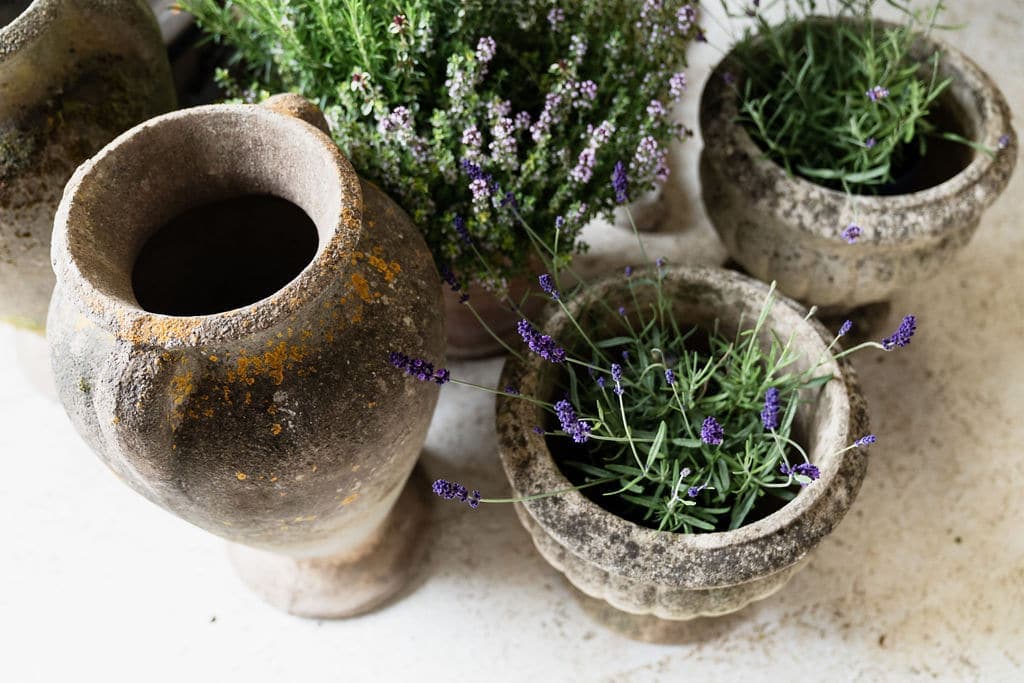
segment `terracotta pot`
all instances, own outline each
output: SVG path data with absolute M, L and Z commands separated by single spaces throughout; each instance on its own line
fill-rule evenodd
M 521 344 L 516 325 L 523 316 L 532 319 L 544 308 L 544 297 L 537 296 L 523 297 L 528 293 L 538 293 L 536 277 L 521 276 L 510 280 L 508 286 L 508 300 L 498 297 L 477 283 L 471 283 L 466 290 L 453 291 L 444 284 L 444 300 L 447 325 L 447 357 L 457 359 L 471 359 L 502 355 L 506 350 L 495 336 L 514 348 Z M 460 301 L 462 294 L 469 294 L 473 309 Z M 515 303 L 521 312 L 514 309 L 509 300 Z M 487 326 L 482 325 L 473 310 Z
M 699 165 L 705 209 L 731 255 L 746 271 L 765 281 L 776 281 L 781 292 L 830 312 L 843 312 L 865 304 L 887 300 L 895 291 L 938 273 L 970 240 L 985 210 L 1005 188 L 1017 160 L 1017 141 L 1010 124 L 1011 113 L 1003 95 L 986 73 L 961 53 L 930 37 L 921 37 L 914 53 L 923 59 L 940 50 L 939 78 L 952 77 L 952 82 L 941 102 L 965 137 L 997 149 L 1001 136 L 1008 136 L 1008 146 L 991 157 L 958 145 L 930 154 L 922 168 L 946 172 L 942 181 L 922 180 L 926 187 L 909 193 L 883 196 L 848 195 L 788 174 L 783 167 L 767 159 L 737 119 L 737 88 L 742 86 L 742 74 L 731 53 L 711 72 L 701 98 L 700 121 L 704 144 Z M 840 233 L 854 221 L 864 232 L 855 244 L 848 244 Z M 964 164 L 944 168 L 957 154 L 964 155 Z M 738 85 L 727 85 L 723 74 L 733 72 Z
M 297 96 L 278 96 L 262 107 L 243 105 L 197 107 L 155 118 L 119 137 L 74 173 L 56 216 L 53 251 L 57 282 L 46 331 L 60 398 L 79 433 L 117 475 L 146 498 L 190 522 L 233 542 L 232 558 L 243 579 L 275 606 L 303 616 L 336 617 L 364 612 L 395 594 L 415 572 L 427 513 L 421 498 L 406 485 L 423 444 L 439 388 L 404 376 L 387 363 L 388 349 L 416 348 L 433 358 L 443 359 L 444 331 L 439 278 L 423 239 L 402 210 L 374 186 L 361 181 L 330 138 L 320 111 Z M 227 294 L 249 297 L 226 309 Z M 212 258 L 214 268 L 198 269 L 191 264 Z
M 674 621 L 727 614 L 778 591 L 801 566 L 810 551 L 837 525 L 853 502 L 865 474 L 868 458 L 861 448 L 838 453 L 869 430 L 866 410 L 852 366 L 845 361 L 825 363 L 820 372 L 837 377 L 819 392 L 808 392 L 796 418 L 794 431 L 822 476 L 781 509 L 734 531 L 693 534 L 658 532 L 608 512 L 579 491 L 516 504 L 517 513 L 541 554 L 579 590 L 637 618 L 645 627 L 629 634 L 657 640 L 660 620 Z M 676 267 L 666 270 L 665 289 L 680 322 L 708 327 L 717 319 L 727 337 L 757 318 L 768 287 L 729 270 Z M 499 395 L 496 404 L 500 456 L 514 497 L 531 496 L 572 486 L 552 456 L 544 436 L 533 433 L 532 426 L 544 423 L 542 411 L 529 402 Z M 761 338 L 766 348 L 773 332 L 792 341 L 803 357 L 790 369 L 798 373 L 822 356 L 831 338 L 820 324 L 804 320 L 805 310 L 783 297 L 773 306 Z M 498 386 L 516 385 L 524 395 L 552 397 L 559 368 L 533 355 L 525 362 L 508 359 Z M 575 314 L 602 300 L 612 306 L 633 304 L 624 279 L 616 276 L 596 283 L 568 306 Z M 558 310 L 542 328 L 555 339 L 573 338 L 569 318 Z
M 65 185 L 75 168 L 118 134 L 140 121 L 175 108 L 175 97 L 167 57 L 155 19 L 145 0 L 36 0 L 32 2 L 5 2 L 0 9 L 0 318 L 41 331 L 54 284 L 49 259 L 54 213 Z

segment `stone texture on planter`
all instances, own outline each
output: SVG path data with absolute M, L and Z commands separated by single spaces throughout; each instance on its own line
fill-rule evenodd
M 32 2 L 15 2 L 0 10 L 0 319 L 42 330 L 54 282 L 49 257 L 54 214 L 65 185 L 76 167 L 117 135 L 138 122 L 175 108 L 175 97 L 167 57 L 155 19 L 145 0 L 36 0 Z
M 915 53 L 923 58 L 941 50 L 939 78 L 952 77 L 952 83 L 944 96 L 968 137 L 996 150 L 1001 136 L 1008 136 L 1008 146 L 991 156 L 975 152 L 968 166 L 946 181 L 921 191 L 889 196 L 848 195 L 787 174 L 783 167 L 768 159 L 737 120 L 736 86 L 726 85 L 724 74 L 731 71 L 740 85 L 743 73 L 729 55 L 711 73 L 701 97 L 700 122 L 704 145 L 699 166 L 705 208 L 732 258 L 751 274 L 765 281 L 775 280 L 784 294 L 837 313 L 889 298 L 894 291 L 937 273 L 971 238 L 985 209 L 999 196 L 1011 176 L 1017 157 L 1017 139 L 1011 127 L 1011 113 L 1004 97 L 986 73 L 960 52 L 930 37 L 920 40 Z M 843 229 L 854 221 L 864 232 L 856 244 L 847 244 L 840 235 Z
M 406 377 L 387 363 L 388 350 L 408 350 L 443 362 L 445 336 L 440 281 L 424 241 L 405 213 L 376 187 L 360 180 L 328 135 L 320 112 L 294 95 L 271 99 L 266 107 L 216 104 L 168 114 L 139 125 L 112 143 L 76 171 L 57 213 L 52 256 L 57 280 L 47 331 L 59 395 L 78 432 L 121 479 L 147 498 L 199 527 L 255 550 L 238 563 L 244 578 L 281 608 L 310 616 L 343 616 L 367 610 L 393 594 L 414 571 L 424 520 L 421 504 L 407 494 L 405 508 L 392 511 L 417 460 L 437 398 L 438 386 Z M 132 289 L 133 268 L 144 242 L 171 218 L 216 200 L 255 194 L 275 195 L 300 207 L 314 223 L 319 243 L 312 260 L 289 282 L 266 298 L 242 307 L 205 315 L 163 315 L 142 309 Z M 373 582 L 352 579 L 377 573 Z
M 781 588 L 811 551 L 843 517 L 859 490 L 867 465 L 866 451 L 857 448 L 838 453 L 868 431 L 867 411 L 852 368 L 846 361 L 824 363 L 821 371 L 837 377 L 798 410 L 795 432 L 822 476 L 777 512 L 734 531 L 699 534 L 658 533 L 610 513 L 577 491 L 515 505 L 518 513 L 542 555 L 580 590 L 626 612 L 673 621 L 730 613 Z M 719 269 L 669 268 L 664 285 L 681 321 L 709 326 L 717 317 L 725 334 L 733 334 L 741 317 L 745 325 L 755 320 L 769 288 L 740 274 Z M 533 433 L 532 426 L 543 423 L 544 414 L 529 402 L 501 396 L 496 407 L 500 455 L 515 498 L 567 488 L 570 484 L 553 459 L 544 436 Z M 787 340 L 790 334 L 803 354 L 793 370 L 803 369 L 822 355 L 831 338 L 820 324 L 804 320 L 804 309 L 782 297 L 777 301 L 765 327 L 762 343 L 773 330 Z M 533 356 L 525 363 L 507 360 L 500 385 L 516 385 L 523 394 L 551 398 L 558 368 Z M 598 282 L 569 306 L 576 312 L 594 302 L 627 303 L 629 295 L 620 276 Z M 556 339 L 571 338 L 571 324 L 564 314 L 556 311 L 542 329 Z

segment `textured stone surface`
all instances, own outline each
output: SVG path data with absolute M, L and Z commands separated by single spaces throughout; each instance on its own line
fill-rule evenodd
M 65 184 L 77 166 L 120 133 L 139 122 L 174 108 L 175 99 L 168 62 L 155 20 L 145 0 L 37 0 L 6 26 L 0 20 L 0 319 L 42 330 L 54 281 L 48 258 L 54 214 Z
M 635 643 L 596 623 L 559 574 L 541 557 L 510 506 L 485 506 L 475 511 L 434 497 L 430 552 L 417 585 L 400 601 L 358 619 L 320 622 L 288 617 L 254 599 L 224 560 L 221 540 L 167 514 L 117 482 L 78 438 L 60 407 L 39 396 L 13 366 L 15 340 L 39 341 L 39 337 L 0 327 L 0 355 L 9 367 L 0 386 L 0 527 L 6 535 L 0 562 L 0 627 L 6 636 L 0 676 L 21 683 L 75 680 L 94 670 L 113 683 L 158 683 L 213 679 L 267 683 L 297 680 L 441 681 L 465 674 L 496 682 L 675 683 L 682 681 L 1017 681 L 1024 677 L 1023 498 L 1024 360 L 1019 353 L 1024 330 L 1024 234 L 1019 227 L 1024 173 L 1018 173 L 983 218 L 974 240 L 937 276 L 895 293 L 886 327 L 892 330 L 904 313 L 918 313 L 923 325 L 907 353 L 857 355 L 854 361 L 879 439 L 855 507 L 781 592 L 727 617 L 680 622 L 679 646 Z M 499 498 L 509 491 L 496 451 L 493 397 L 451 383 L 443 387 L 422 460 L 429 478 L 454 478 Z M 950 4 L 947 22 L 968 27 L 943 34 L 993 76 L 1016 112 L 1024 111 L 1024 8 L 1018 3 L 965 0 Z M 709 262 L 723 249 L 702 217 L 696 175 L 699 140 L 679 147 L 677 179 L 693 176 L 678 189 L 697 203 L 673 204 L 672 216 L 687 224 L 676 232 L 651 234 L 647 249 L 675 261 Z M 709 21 L 709 45 L 695 45 L 690 52 L 690 90 L 680 109 L 692 127 L 702 82 L 729 39 Z M 594 224 L 595 250 L 586 256 L 615 269 L 637 254 L 625 232 Z M 486 386 L 497 384 L 501 360 L 452 363 L 454 375 Z
M 1017 160 L 1017 140 L 1010 125 L 1011 113 L 1005 98 L 988 75 L 964 54 L 930 38 L 918 47 L 924 56 L 942 50 L 939 77 L 954 79 L 947 93 L 956 106 L 967 137 L 996 150 L 1000 137 L 1009 134 L 1009 146 L 992 157 L 977 152 L 968 167 L 945 182 L 920 192 L 889 196 L 848 195 L 787 174 L 783 167 L 767 159 L 737 121 L 736 86 L 726 85 L 723 75 L 730 70 L 742 80 L 742 72 L 727 56 L 708 77 L 701 99 L 700 122 L 704 143 L 700 166 L 705 208 L 731 255 L 748 272 L 765 281 L 776 280 L 782 293 L 836 312 L 887 299 L 896 291 L 938 272 L 971 239 L 985 210 L 1005 188 Z M 863 236 L 852 246 L 841 237 L 842 230 L 852 222 L 863 228 Z
M 847 361 L 825 364 L 821 371 L 842 379 L 829 383 L 820 395 L 809 393 L 796 418 L 796 430 L 806 435 L 803 444 L 810 458 L 821 470 L 821 478 L 778 512 L 734 531 L 705 534 L 658 533 L 609 513 L 578 491 L 517 504 L 519 515 L 541 553 L 578 588 L 625 611 L 675 620 L 726 614 L 779 590 L 791 576 L 791 570 L 842 519 L 855 497 L 866 470 L 867 456 L 865 449 L 842 450 L 868 431 L 867 415 L 855 374 Z M 676 267 L 666 271 L 663 287 L 681 324 L 713 325 L 718 319 L 725 334 L 732 336 L 742 320 L 756 320 L 768 291 L 767 286 L 732 271 Z M 549 452 L 545 437 L 532 432 L 533 425 L 544 423 L 543 413 L 534 404 L 502 395 L 497 401 L 497 425 L 500 457 L 516 497 L 532 496 L 571 487 Z M 769 344 L 772 332 L 792 343 L 802 356 L 791 368 L 801 372 L 824 355 L 831 336 L 822 327 L 804 320 L 805 311 L 784 300 L 778 300 L 767 318 L 762 343 Z M 549 400 L 553 391 L 551 364 L 533 355 L 525 363 L 509 359 L 499 385 L 517 387 L 523 394 Z M 629 288 L 618 273 L 598 283 L 568 306 L 577 315 L 601 301 L 614 308 L 631 302 Z M 570 318 L 559 311 L 542 328 L 554 339 L 572 338 Z M 649 298 L 640 290 L 640 306 Z
M 57 280 L 47 331 L 58 393 L 77 430 L 116 474 L 145 497 L 198 526 L 237 543 L 298 558 L 362 559 L 362 550 L 384 522 L 417 459 L 436 401 L 438 385 L 411 380 L 387 363 L 389 349 L 409 349 L 439 358 L 443 352 L 444 329 L 438 277 L 422 240 L 405 214 L 376 188 L 361 182 L 329 137 L 303 121 L 262 107 L 215 105 L 168 114 L 138 126 L 100 152 L 74 174 L 57 214 L 53 251 Z M 268 194 L 292 201 L 312 219 L 320 238 L 315 257 L 293 280 L 266 298 L 244 307 L 208 315 L 170 316 L 143 311 L 133 295 L 131 274 L 136 254 L 151 234 L 182 211 L 220 198 Z M 127 201 L 113 189 L 129 183 L 143 189 Z M 275 99 L 270 106 L 298 113 L 309 111 Z

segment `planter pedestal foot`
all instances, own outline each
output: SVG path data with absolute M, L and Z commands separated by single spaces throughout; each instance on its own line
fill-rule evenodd
M 376 534 L 363 546 L 342 555 L 311 558 L 297 558 L 236 544 L 229 545 L 229 555 L 235 569 L 245 584 L 273 606 L 294 615 L 310 618 L 325 619 L 353 617 L 373 610 L 397 595 L 409 585 L 423 565 L 429 527 L 429 506 L 426 499 L 430 484 L 418 466 L 413 472 L 391 511 Z
M 694 644 L 719 638 L 733 629 L 745 619 L 741 613 L 735 613 L 718 617 L 703 617 L 687 620 L 674 620 L 664 619 L 651 615 L 636 615 L 620 610 L 603 600 L 591 597 L 566 581 L 575 598 L 587 615 L 608 629 L 633 640 L 658 644 Z

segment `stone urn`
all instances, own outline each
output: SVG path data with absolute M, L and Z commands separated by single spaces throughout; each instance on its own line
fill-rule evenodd
M 787 173 L 782 166 L 768 159 L 738 120 L 738 89 L 742 88 L 743 74 L 731 52 L 710 74 L 700 101 L 700 122 L 704 143 L 699 166 L 705 209 L 733 259 L 749 273 L 765 281 L 776 281 L 781 292 L 801 301 L 819 306 L 824 314 L 840 314 L 862 306 L 887 301 L 895 291 L 936 274 L 971 240 L 984 211 L 1006 187 L 1016 162 L 1017 145 L 1006 100 L 988 75 L 963 54 L 931 37 L 920 36 L 912 55 L 922 60 L 940 52 L 939 77 L 953 79 L 934 111 L 941 130 L 954 132 L 996 150 L 992 155 L 974 151 L 968 146 L 936 139 L 919 165 L 884 195 L 849 195 Z M 853 222 L 862 228 L 862 236 L 850 245 L 841 232 Z
M 422 483 L 407 485 L 426 435 L 440 387 L 402 376 L 386 362 L 389 349 L 416 348 L 441 360 L 445 341 L 440 281 L 423 238 L 404 212 L 375 186 L 361 180 L 328 134 L 321 112 L 303 99 L 291 95 L 272 98 L 264 105 L 218 105 L 197 107 L 157 117 L 120 136 L 75 172 L 56 215 L 52 256 L 57 281 L 46 329 L 59 395 L 76 429 L 114 473 L 146 498 L 190 522 L 232 542 L 231 555 L 241 578 L 274 606 L 305 617 L 343 617 L 367 611 L 392 597 L 416 571 L 427 516 Z
M 159 29 L 146 0 L 17 0 L 0 3 L 0 319 L 42 331 L 54 282 L 49 260 L 53 218 L 64 187 L 77 166 L 124 130 L 144 120 L 175 108 L 175 97 L 169 65 Z
M 589 609 L 609 625 L 639 639 L 662 641 L 681 621 L 728 614 L 778 591 L 796 572 L 813 549 L 840 522 L 854 500 L 866 472 L 867 456 L 863 449 L 842 450 L 869 431 L 866 407 L 852 366 L 845 360 L 825 362 L 820 373 L 836 377 L 820 390 L 808 391 L 794 423 L 794 436 L 820 470 L 820 478 L 777 511 L 732 531 L 689 534 L 657 531 L 611 513 L 577 490 L 515 504 L 517 515 L 545 559 L 602 610 Z M 722 334 L 731 337 L 740 326 L 756 320 L 769 288 L 732 270 L 678 267 L 665 269 L 664 287 L 679 322 L 709 328 L 718 320 Z M 533 425 L 544 424 L 544 412 L 531 402 L 500 395 L 497 400 L 497 425 L 500 458 L 516 499 L 571 488 L 544 438 L 533 431 Z M 790 370 L 800 372 L 825 355 L 831 337 L 819 323 L 806 320 L 804 308 L 780 296 L 772 308 L 761 338 L 766 349 L 773 333 L 792 342 L 802 355 Z M 548 400 L 556 395 L 559 367 L 532 355 L 525 363 L 509 357 L 498 386 L 515 385 L 522 394 Z M 628 286 L 620 276 L 598 281 L 568 305 L 576 318 L 590 310 L 614 316 L 617 305 L 633 305 Z M 562 311 L 554 311 L 541 330 L 559 340 L 572 339 L 572 322 Z M 642 307 L 652 295 L 637 291 Z

